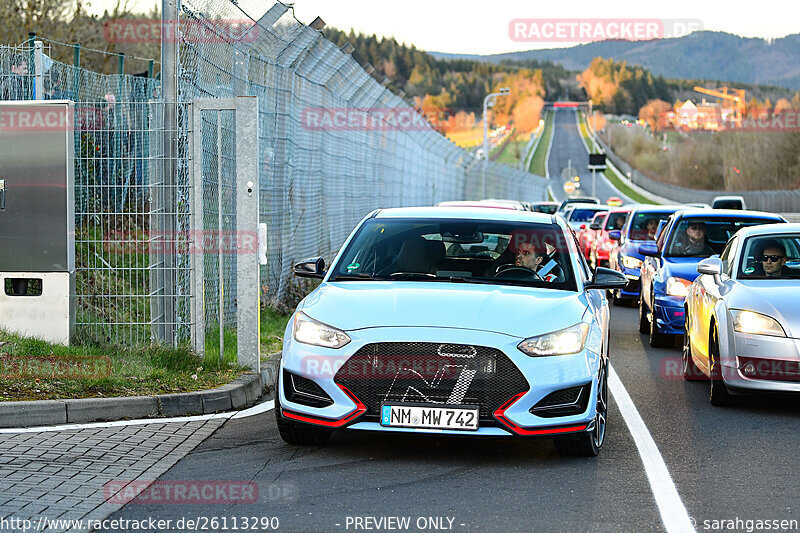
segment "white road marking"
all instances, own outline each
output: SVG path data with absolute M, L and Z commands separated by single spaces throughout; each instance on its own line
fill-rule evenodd
M 651 435 L 622 382 L 612 366 L 609 366 L 609 388 L 634 440 L 642 460 L 648 480 L 666 530 L 671 533 L 695 531 L 690 517 L 685 506 L 682 502 L 664 461 Z
M 51 426 L 43 426 L 23 428 L 0 428 L 0 434 L 13 434 L 47 432 L 56 432 L 86 429 L 120 427 L 138 425 L 199 421 L 215 419 L 239 419 L 257 415 L 270 410 L 274 408 L 274 401 L 270 400 L 242 411 L 169 418 L 154 418 L 80 424 L 70 424 Z
M 240 411 L 232 416 L 231 419 L 237 419 L 244 418 L 257 415 L 274 409 L 275 404 L 274 400 L 270 400 L 263 403 L 257 405 L 245 410 Z

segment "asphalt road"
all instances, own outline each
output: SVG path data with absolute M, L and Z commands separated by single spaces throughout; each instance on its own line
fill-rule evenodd
M 552 184 L 552 192 L 558 202 L 563 200 L 568 196 L 563 190 L 564 180 L 561 173 L 571 164 L 581 178 L 581 188 L 571 196 L 592 196 L 592 172 L 588 170 L 588 153 L 578 130 L 576 109 L 568 108 L 555 108 L 553 139 L 548 162 L 548 169 Z M 628 199 L 615 188 L 604 178 L 601 172 L 597 172 L 595 196 L 604 204 L 610 196 L 617 196 L 627 203 Z
M 325 448 L 289 446 L 280 440 L 270 411 L 250 418 L 229 421 L 159 479 L 164 480 L 251 480 L 259 485 L 258 502 L 238 505 L 174 505 L 128 504 L 110 518 L 139 519 L 153 517 L 177 520 L 183 517 L 278 517 L 281 531 L 358 531 L 378 529 L 373 522 L 356 522 L 357 518 L 410 517 L 410 531 L 433 530 L 430 522 L 415 522 L 442 516 L 445 531 L 659 531 L 665 527 L 633 435 L 619 411 L 619 404 L 612 400 L 606 443 L 599 457 L 593 459 L 561 458 L 549 440 L 472 439 L 377 434 L 353 431 L 336 434 Z M 697 521 L 697 531 L 748 531 L 747 520 L 800 520 L 800 465 L 794 456 L 797 449 L 800 401 L 768 398 L 750 399 L 737 408 L 713 408 L 707 400 L 707 382 L 687 383 L 670 371 L 680 359 L 680 349 L 652 349 L 637 331 L 636 308 L 612 308 L 611 356 L 613 365 L 654 440 L 689 515 Z M 713 520 L 738 520 L 739 528 L 715 527 Z

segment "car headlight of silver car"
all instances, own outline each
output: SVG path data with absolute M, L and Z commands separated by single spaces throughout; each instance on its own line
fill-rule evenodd
M 351 340 L 349 336 L 343 331 L 318 321 L 301 312 L 297 312 L 294 318 L 293 327 L 293 336 L 296 341 L 311 345 L 336 349 L 340 348 L 348 344 Z
M 642 265 L 642 260 L 634 257 L 628 256 L 622 256 L 622 262 L 625 267 L 631 269 L 639 269 Z
M 733 319 L 734 327 L 735 331 L 742 333 L 786 337 L 785 332 L 778 321 L 766 315 L 752 311 L 731 309 L 730 312 Z
M 518 349 L 527 355 L 534 357 L 543 356 L 566 355 L 580 352 L 584 348 L 590 327 L 588 323 L 582 322 L 570 327 L 550 333 L 526 339 L 518 345 Z

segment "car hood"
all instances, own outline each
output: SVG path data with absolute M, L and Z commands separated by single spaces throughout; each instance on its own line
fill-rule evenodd
M 565 328 L 581 321 L 587 307 L 585 296 L 578 292 L 526 287 L 486 285 L 440 282 L 347 281 L 334 283 L 324 283 L 304 300 L 301 310 L 312 318 L 344 330 L 353 330 L 374 327 L 441 327 L 489 331 L 524 338 Z
M 663 267 L 666 275 L 685 279 L 691 282 L 695 280 L 700 275 L 697 271 L 697 264 L 705 258 L 699 257 L 663 257 Z
M 795 338 L 800 338 L 800 308 L 797 304 L 800 299 L 800 285 L 797 280 L 740 280 L 741 287 L 728 300 L 728 307 L 755 311 L 776 318 L 784 328 L 788 336 Z

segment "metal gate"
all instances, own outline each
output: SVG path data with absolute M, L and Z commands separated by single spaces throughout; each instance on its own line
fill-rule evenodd
M 201 355 L 225 357 L 235 353 L 238 363 L 259 372 L 259 255 L 258 223 L 259 201 L 258 172 L 258 99 L 254 97 L 238 97 L 227 99 L 195 99 L 191 106 L 191 182 L 192 186 L 191 233 L 189 240 L 192 278 L 192 348 Z

